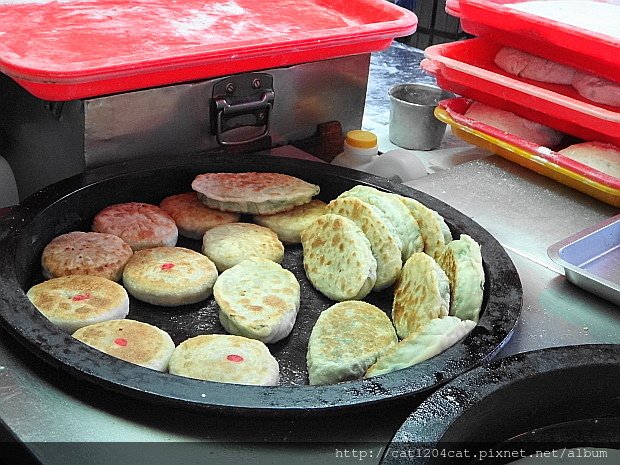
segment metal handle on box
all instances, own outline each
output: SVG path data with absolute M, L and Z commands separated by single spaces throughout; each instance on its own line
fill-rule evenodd
M 212 131 L 219 145 L 239 145 L 254 142 L 268 135 L 270 130 L 271 114 L 275 98 L 275 93 L 273 89 L 273 77 L 265 73 L 248 73 L 246 74 L 230 76 L 219 81 L 214 85 L 211 103 L 212 113 L 211 117 Z M 241 131 L 237 131 L 236 137 L 225 139 L 224 134 L 232 130 L 252 127 L 261 128 L 261 132 L 248 135 Z
M 269 91 L 262 94 L 261 100 L 241 103 L 231 105 L 224 98 L 214 99 L 215 107 L 217 111 L 216 122 L 216 140 L 221 145 L 238 145 L 253 142 L 260 139 L 269 133 L 270 123 L 270 114 L 275 95 L 273 91 Z M 257 119 L 264 121 L 264 130 L 257 136 L 239 141 L 226 141 L 223 137 L 223 119 L 227 116 L 233 116 L 243 114 L 251 114 L 256 113 Z

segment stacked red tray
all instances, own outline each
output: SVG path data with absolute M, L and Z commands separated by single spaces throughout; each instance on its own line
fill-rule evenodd
M 489 105 L 506 110 L 585 141 L 598 141 L 610 143 L 620 147 L 620 107 L 595 103 L 583 97 L 570 85 L 544 83 L 510 74 L 496 65 L 493 58 L 504 45 L 620 83 L 620 18 L 620 0 L 584 0 L 579 2 L 563 0 L 447 0 L 446 11 L 460 18 L 463 29 L 479 38 L 427 47 L 422 65 L 426 71 L 434 75 L 442 88 Z M 581 18 L 577 17 L 566 8 L 579 5 L 585 8 Z M 588 24 L 589 13 L 599 15 Z M 579 27 L 579 21 L 583 21 L 583 27 Z

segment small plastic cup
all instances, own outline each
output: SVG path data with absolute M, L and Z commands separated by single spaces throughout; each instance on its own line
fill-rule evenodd
M 431 84 L 413 83 L 394 85 L 389 89 L 390 107 L 389 130 L 389 138 L 391 142 L 400 147 L 415 150 L 431 150 L 440 146 L 446 129 L 446 123 L 440 121 L 434 115 L 434 111 L 439 101 L 455 96 L 451 93 Z

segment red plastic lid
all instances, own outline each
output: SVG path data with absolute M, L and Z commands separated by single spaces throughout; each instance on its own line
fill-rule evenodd
M 613 81 L 620 81 L 620 0 L 449 0 L 447 10 L 460 18 L 463 30 L 471 34 L 532 53 L 536 55 L 594 73 Z
M 37 97 L 49 100 L 68 100 L 270 68 L 376 51 L 388 47 L 394 38 L 414 33 L 418 19 L 413 13 L 383 0 L 358 0 L 352 2 L 321 0 L 270 0 L 148 0 L 0 0 L 0 71 L 10 76 Z

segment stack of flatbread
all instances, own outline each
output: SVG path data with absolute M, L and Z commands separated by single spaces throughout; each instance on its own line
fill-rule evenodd
M 439 258 L 452 238 L 450 230 L 441 216 L 416 200 L 376 189 L 368 186 L 358 185 L 342 194 L 327 205 L 325 210 L 326 214 L 317 218 L 300 234 L 304 253 L 304 266 L 307 276 L 316 289 L 332 299 L 338 301 L 363 299 L 370 291 L 380 291 L 390 287 L 399 279 L 405 262 L 415 253 L 424 253 L 434 258 Z
M 323 312 L 312 331 L 307 354 L 310 384 L 326 384 L 382 374 L 419 363 L 445 350 L 466 335 L 476 325 L 482 305 L 485 278 L 480 247 L 470 236 L 463 235 L 457 240 L 453 240 L 451 231 L 441 216 L 418 201 L 367 186 L 358 185 L 342 194 L 327 205 L 325 214 L 316 219 L 301 235 L 304 257 L 304 268 L 311 283 L 326 296 L 343 304 L 349 301 L 349 307 L 335 306 Z M 368 304 L 359 301 L 372 291 L 383 290 L 393 286 L 394 297 L 391 317 L 373 322 L 374 331 L 383 328 L 384 334 L 395 333 L 393 338 L 383 338 L 365 328 L 363 322 L 371 320 Z M 366 349 L 362 342 L 370 339 Z

